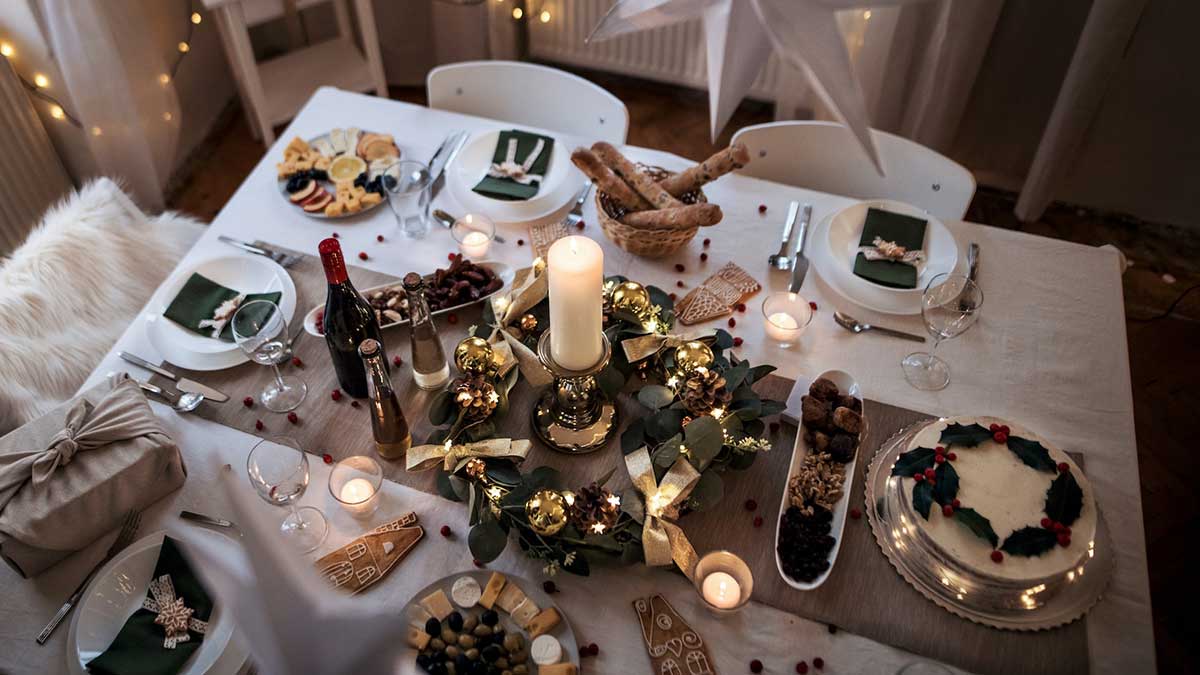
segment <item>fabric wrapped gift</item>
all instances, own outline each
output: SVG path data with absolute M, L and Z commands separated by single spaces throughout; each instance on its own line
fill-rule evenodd
M 21 576 L 32 577 L 118 527 L 130 510 L 140 510 L 182 486 L 187 474 L 179 448 L 162 428 L 136 382 L 121 373 L 88 390 L 45 415 L 0 438 L 0 554 Z

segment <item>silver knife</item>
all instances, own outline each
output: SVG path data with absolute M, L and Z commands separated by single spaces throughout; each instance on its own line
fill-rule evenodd
M 967 257 L 968 266 L 967 277 L 972 281 L 976 281 L 978 272 L 980 248 L 977 243 L 973 242 L 968 246 Z M 963 292 L 963 299 L 960 299 L 959 306 L 960 311 L 966 311 L 974 309 L 973 303 L 965 298 L 967 293 Z
M 221 391 L 187 378 L 179 377 L 174 373 L 151 363 L 135 355 L 120 350 L 117 355 L 122 359 L 151 371 L 176 383 L 176 387 L 181 391 L 195 393 L 203 395 L 205 399 L 220 403 L 228 401 L 229 397 Z
M 792 263 L 792 274 L 789 289 L 790 293 L 799 293 L 810 263 L 803 253 L 806 235 L 812 213 L 812 204 L 804 204 L 798 228 L 796 248 Z
M 180 514 L 180 518 L 197 522 L 217 527 L 226 528 L 234 528 L 235 526 L 231 521 L 206 515 L 191 511 L 183 510 Z
M 457 131 L 446 137 L 429 161 L 429 171 L 431 178 L 431 199 L 436 197 L 445 183 L 443 178 L 445 169 L 454 159 L 465 142 L 468 135 L 466 131 Z

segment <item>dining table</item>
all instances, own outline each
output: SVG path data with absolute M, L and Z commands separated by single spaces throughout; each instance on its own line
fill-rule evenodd
M 952 381 L 942 391 L 919 391 L 908 384 L 899 364 L 915 344 L 871 333 L 853 334 L 834 321 L 834 311 L 910 333 L 927 334 L 920 315 L 878 315 L 841 296 L 810 270 L 799 293 L 814 304 L 815 316 L 798 344 L 783 349 L 765 334 L 760 306 L 767 293 L 788 290 L 789 274 L 769 267 L 791 201 L 812 204 L 814 222 L 858 200 L 733 173 L 704 187 L 708 200 L 721 206 L 723 221 L 702 231 L 677 253 L 662 259 L 645 259 L 623 251 L 601 233 L 593 200 L 587 200 L 580 231 L 601 244 L 606 275 L 621 275 L 671 291 L 695 286 L 726 262 L 736 262 L 764 286 L 744 310 L 700 326 L 723 327 L 742 339 L 734 353 L 753 362 L 775 364 L 777 376 L 795 380 L 836 368 L 854 374 L 865 398 L 934 415 L 985 415 L 1014 420 L 1082 457 L 1111 536 L 1116 561 L 1110 586 L 1086 618 L 1089 669 L 1097 673 L 1153 672 L 1155 657 L 1120 261 L 1118 252 L 959 220 L 945 221 L 961 249 L 977 243 L 982 254 L 978 282 L 986 297 L 977 324 L 963 335 L 943 342 L 936 352 L 951 365 Z M 435 224 L 423 239 L 405 239 L 387 205 L 345 221 L 310 218 L 280 197 L 275 166 L 292 137 L 311 138 L 334 128 L 352 126 L 392 134 L 405 157 L 427 161 L 447 134 L 514 128 L 514 124 L 324 87 L 318 88 L 178 265 L 182 269 L 215 256 L 252 256 L 217 240 L 222 235 L 316 255 L 318 243 L 336 232 L 350 264 L 398 277 L 409 271 L 432 273 L 457 249 L 449 231 Z M 730 617 L 706 613 L 690 582 L 661 568 L 600 566 L 588 577 L 558 574 L 556 599 L 582 643 L 597 643 L 599 654 L 584 661 L 584 672 L 617 673 L 647 672 L 649 663 L 631 601 L 661 592 L 707 641 L 718 673 L 747 673 L 751 660 L 761 659 L 772 673 L 792 672 L 794 662 L 821 657 L 830 673 L 892 673 L 923 657 L 756 601 Z M 113 537 L 107 536 L 31 581 L 0 568 L 0 673 L 67 673 L 68 631 L 61 627 L 44 646 L 33 640 L 66 596 L 103 555 Z M 387 480 L 378 520 L 416 510 L 426 530 L 426 539 L 361 601 L 397 609 L 427 583 L 447 573 L 475 569 L 466 543 L 467 515 L 463 505 Z M 154 411 L 181 448 L 189 473 L 185 487 L 145 511 L 143 532 L 178 527 L 181 507 L 223 518 L 229 515 L 215 486 L 219 466 L 229 464 L 242 472 L 256 436 L 155 402 Z M 156 363 L 163 360 L 147 336 L 146 314 L 162 311 L 151 303 L 129 326 L 89 377 L 85 388 L 118 370 L 146 380 L 150 373 L 117 357 L 124 350 Z M 321 507 L 331 519 L 325 552 L 363 533 L 360 524 L 341 513 L 325 487 L 330 467 L 313 460 L 311 486 L 300 503 Z M 520 268 L 532 262 L 530 235 L 523 225 L 500 225 L 505 244 L 493 242 L 487 258 Z M 488 567 L 536 579 L 543 579 L 541 566 L 512 546 Z M 690 159 L 629 145 L 622 150 L 635 161 L 677 170 L 693 164 Z M 432 205 L 458 216 L 466 210 L 444 189 Z M 592 141 L 551 130 L 541 130 L 569 148 Z M 525 464 L 536 466 L 543 449 L 535 446 Z M 328 399 L 328 391 L 308 391 L 311 401 Z M 251 391 L 230 391 L 230 407 Z M 437 534 L 443 523 L 456 533 L 448 538 Z M 293 322 L 297 324 L 309 307 L 298 307 Z

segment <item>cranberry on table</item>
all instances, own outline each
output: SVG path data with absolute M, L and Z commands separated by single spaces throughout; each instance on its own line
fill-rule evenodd
M 368 256 L 366 252 L 359 252 L 358 255 L 359 259 L 364 260 L 364 261 L 368 259 Z
M 674 266 L 676 271 L 681 273 L 685 271 L 685 267 L 682 263 L 678 263 Z
M 334 388 L 330 395 L 332 400 L 336 402 L 337 401 L 341 400 L 342 396 L 342 392 L 338 389 Z
M 451 528 L 447 525 L 443 525 L 440 529 L 441 536 L 446 537 L 450 537 L 452 533 Z
M 753 511 L 757 509 L 758 505 L 755 499 L 747 499 L 744 505 L 747 511 Z
M 303 361 L 298 357 L 293 357 L 292 362 L 291 360 L 292 365 L 299 368 L 303 368 Z
M 397 367 L 401 366 L 403 362 L 401 356 L 397 355 L 393 357 L 393 365 Z
M 711 239 L 709 238 L 705 238 L 702 243 L 705 248 L 709 247 L 711 243 Z
M 543 590 L 548 594 L 552 594 L 558 591 L 555 581 L 548 580 L 543 583 Z
M 731 328 L 735 327 L 737 322 L 735 318 L 731 317 L 730 317 L 727 322 L 728 326 Z
M 996 563 L 1001 563 L 1004 557 L 1002 552 L 998 550 L 993 550 L 990 555 L 992 561 Z
M 954 514 L 954 507 L 951 505 L 944 505 L 942 509 L 943 515 L 946 517 L 952 517 Z
M 763 665 L 761 661 L 757 659 L 753 659 L 749 665 L 751 673 L 761 673 L 763 669 Z
M 243 400 L 243 405 L 248 408 L 253 406 L 255 400 L 250 396 L 246 396 Z
M 1061 473 L 1067 473 L 1070 469 L 1069 465 L 1065 462 L 1060 462 L 1057 466 L 1058 471 Z
M 294 412 L 288 412 L 287 417 L 288 421 L 293 424 L 297 424 L 299 421 L 298 415 Z
M 741 347 L 744 342 L 742 338 L 740 337 L 734 337 L 733 342 L 733 346 L 736 347 Z
M 796 664 L 795 668 L 795 672 L 801 675 L 805 675 L 809 669 L 808 665 L 805 661 L 801 661 Z
M 762 214 L 766 213 L 768 207 L 764 204 L 760 204 L 758 207 L 758 211 L 761 215 Z
M 704 252 L 702 252 L 699 257 L 702 262 L 707 261 L 708 259 L 708 254 Z
M 260 420 L 256 420 L 255 423 L 255 428 L 257 431 L 261 431 L 264 429 L 264 425 L 262 421 Z
M 813 660 L 813 664 L 815 668 L 819 669 L 823 669 L 824 665 L 824 660 L 820 657 L 815 657 Z
M 861 510 L 855 507 L 849 510 L 849 514 L 852 519 L 856 520 L 860 519 L 862 515 Z
M 756 516 L 753 520 L 753 527 L 758 528 L 762 526 L 764 522 L 763 516 Z
M 384 237 L 382 234 L 378 234 L 376 238 L 378 242 L 382 242 L 384 241 Z
M 328 465 L 333 463 L 333 456 L 328 453 L 323 453 L 322 458 L 323 462 Z
M 816 302 L 814 301 L 810 301 L 809 304 L 810 308 L 813 312 L 818 310 L 818 306 Z

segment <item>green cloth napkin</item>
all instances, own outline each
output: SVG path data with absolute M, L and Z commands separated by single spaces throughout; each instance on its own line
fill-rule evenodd
M 499 164 L 506 160 L 509 138 L 516 138 L 518 142 L 514 161 L 520 165 L 529 156 L 539 139 L 544 140 L 545 144 L 541 152 L 527 173 L 544 176 L 547 169 L 553 149 L 554 139 L 546 136 L 517 130 L 508 130 L 500 133 L 492 163 Z M 485 176 L 472 190 L 478 193 L 496 199 L 514 201 L 530 199 L 538 193 L 541 181 L 535 180 L 526 185 L 505 177 Z
M 864 224 L 859 246 L 871 246 L 876 236 L 886 241 L 891 241 L 911 251 L 923 249 L 927 221 L 913 217 L 869 207 Z M 918 271 L 916 267 L 902 263 L 886 260 L 867 260 L 862 253 L 857 253 L 853 269 L 854 274 L 870 281 L 893 288 L 916 288 Z
M 164 316 L 184 328 L 207 337 L 211 336 L 211 329 L 198 327 L 201 320 L 212 319 L 214 311 L 224 302 L 237 296 L 239 292 L 225 287 L 194 272 L 164 312 Z M 268 300 L 277 304 L 281 296 L 281 292 L 246 294 L 242 304 L 257 300 Z M 218 339 L 229 342 L 233 342 L 232 317 L 222 330 Z
M 86 664 L 88 671 L 100 675 L 174 675 L 202 644 L 203 636 L 191 631 L 189 641 L 177 643 L 174 649 L 164 648 L 165 629 L 154 622 L 156 613 L 140 607 L 126 622 L 110 646 L 101 654 Z M 170 575 L 177 597 L 183 598 L 185 605 L 194 610 L 193 618 L 207 622 L 211 616 L 213 603 L 177 547 L 176 542 L 171 537 L 164 537 L 153 578 Z

